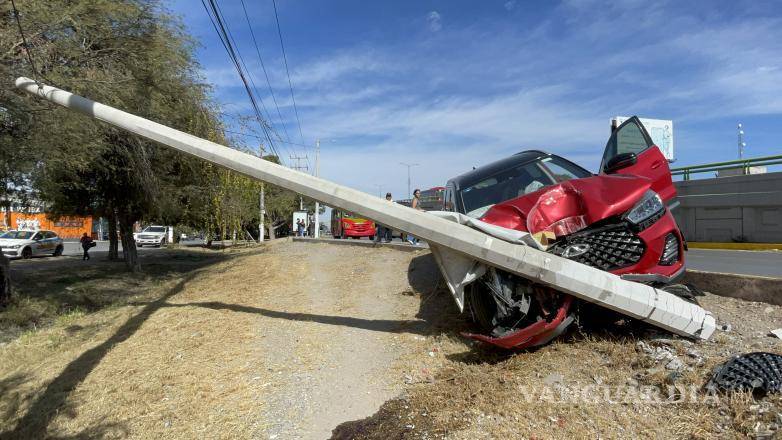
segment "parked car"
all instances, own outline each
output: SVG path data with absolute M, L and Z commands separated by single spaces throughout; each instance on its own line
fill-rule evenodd
M 64 252 L 63 240 L 54 232 L 46 230 L 30 231 L 10 230 L 0 235 L 0 247 L 5 255 L 10 258 L 21 258 L 28 259 L 34 256 L 47 255 L 60 256 Z
M 165 245 L 167 240 L 167 226 L 151 225 L 145 228 L 139 233 L 134 233 L 133 235 L 137 246 L 142 247 L 145 245 L 150 245 L 158 247 Z
M 637 118 L 633 117 L 618 127 L 611 136 L 604 152 L 598 176 L 556 155 L 537 150 L 521 152 L 473 170 L 448 181 L 444 198 L 444 209 L 458 212 L 494 225 L 531 233 L 546 251 L 621 276 L 626 279 L 661 287 L 674 281 L 684 273 L 686 243 L 667 205 L 673 202 L 676 194 L 667 161 Z M 481 279 L 469 285 L 465 291 L 471 314 L 487 334 L 471 335 L 476 339 L 506 347 L 524 347 L 544 344 L 562 332 L 575 318 L 575 297 L 499 270 L 489 269 Z

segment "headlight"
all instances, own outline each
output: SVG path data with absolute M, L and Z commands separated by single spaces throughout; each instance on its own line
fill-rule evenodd
M 636 225 L 640 225 L 646 227 L 658 219 L 664 213 L 664 205 L 661 199 L 657 193 L 651 190 L 648 190 L 641 199 L 626 215 L 627 220 Z M 647 224 L 642 225 L 641 224 L 650 220 L 652 221 Z
M 344 222 L 343 224 L 343 228 L 346 229 L 350 229 L 352 228 L 352 224 L 347 222 Z
M 19 244 L 15 244 L 17 245 L 4 246 L 5 248 L 12 249 L 17 249 L 21 247 L 23 245 Z

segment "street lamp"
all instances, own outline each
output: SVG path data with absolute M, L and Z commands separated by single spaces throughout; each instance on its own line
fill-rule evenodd
M 400 162 L 400 165 L 406 166 L 407 168 L 407 176 L 408 198 L 412 200 L 411 187 L 411 168 L 415 166 L 419 166 L 419 164 L 417 163 L 408 163 Z

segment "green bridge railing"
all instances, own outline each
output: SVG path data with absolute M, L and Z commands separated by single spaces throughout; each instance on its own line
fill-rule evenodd
M 671 175 L 682 175 L 684 180 L 689 180 L 692 174 L 711 172 L 730 169 L 742 169 L 744 174 L 748 174 L 750 166 L 765 166 L 782 164 L 782 155 L 776 155 L 763 157 L 720 162 L 676 168 L 671 169 Z

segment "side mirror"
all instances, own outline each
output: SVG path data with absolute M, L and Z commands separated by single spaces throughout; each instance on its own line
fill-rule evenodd
M 637 163 L 637 158 L 636 154 L 631 152 L 632 153 L 622 153 L 617 155 L 609 160 L 604 167 L 603 171 L 607 174 L 611 174 L 617 172 L 617 171 L 635 164 Z

